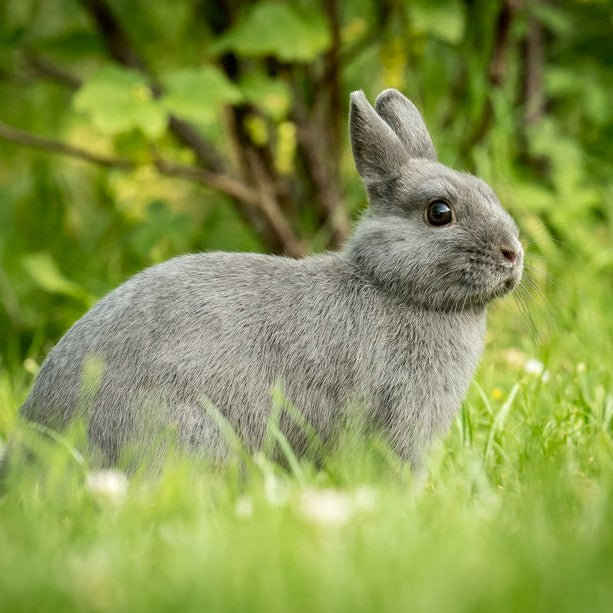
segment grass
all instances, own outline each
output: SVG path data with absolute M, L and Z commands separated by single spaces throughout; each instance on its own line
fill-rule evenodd
M 348 433 L 334 456 L 319 471 L 304 461 L 284 469 L 258 456 L 246 473 L 233 464 L 217 470 L 183 460 L 170 461 L 159 474 L 131 476 L 126 494 L 97 491 L 88 478 L 87 464 L 62 442 L 37 437 L 36 453 L 39 461 L 16 465 L 9 473 L 0 500 L 0 611 L 82 610 L 87 611 L 401 611 L 610 610 L 613 593 L 613 396 L 611 345 L 613 336 L 610 295 L 600 270 L 568 264 L 560 266 L 556 284 L 538 276 L 535 281 L 546 293 L 525 298 L 532 320 L 531 324 L 510 298 L 492 308 L 486 351 L 477 377 L 449 435 L 430 451 L 427 476 L 417 480 L 379 445 Z M 18 430 L 14 415 L 30 380 L 21 364 L 11 364 L 0 372 L 0 430 L 6 439 Z

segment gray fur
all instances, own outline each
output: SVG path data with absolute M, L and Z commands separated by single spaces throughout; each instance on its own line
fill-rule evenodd
M 209 253 L 179 257 L 143 271 L 103 298 L 66 333 L 45 360 L 22 410 L 23 416 L 60 429 L 76 415 L 87 415 L 90 442 L 105 464 L 116 462 L 124 445 L 133 444 L 155 455 L 161 432 L 174 427 L 180 445 L 221 459 L 225 452 L 223 437 L 202 402 L 207 398 L 230 422 L 252 450 L 261 445 L 271 404 L 271 386 L 280 381 L 287 398 L 299 409 L 325 441 L 333 438 L 354 407 L 372 424 L 383 428 L 400 456 L 418 465 L 427 442 L 447 429 L 467 389 L 482 350 L 486 303 L 510 290 L 521 278 L 523 256 L 515 225 L 486 184 L 471 175 L 456 172 L 435 161 L 434 147 L 417 109 L 396 90 L 388 90 L 379 97 L 375 111 L 360 91 L 351 96 L 350 136 L 356 164 L 370 195 L 370 207 L 343 251 L 298 260 L 255 254 Z M 442 196 L 454 207 L 455 223 L 433 228 L 424 219 L 427 203 Z M 288 421 L 282 423 L 290 443 L 299 450 L 305 445 L 300 430 Z M 100 365 L 99 377 L 84 378 L 84 366 L 91 357 Z M 518 256 L 513 264 L 499 252 L 502 245 L 513 246 Z

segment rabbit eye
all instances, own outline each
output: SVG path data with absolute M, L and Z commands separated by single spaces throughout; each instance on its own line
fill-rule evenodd
M 436 226 L 441 226 L 449 224 L 453 218 L 452 209 L 444 200 L 435 200 L 429 204 L 426 213 L 427 222 L 431 225 Z

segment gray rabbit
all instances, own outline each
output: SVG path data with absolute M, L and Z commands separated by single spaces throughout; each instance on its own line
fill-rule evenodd
M 142 271 L 105 297 L 72 326 L 47 357 L 22 408 L 22 416 L 59 430 L 78 414 L 86 419 L 90 446 L 104 465 L 117 462 L 126 446 L 155 455 L 162 431 L 173 431 L 179 446 L 221 460 L 228 449 L 210 405 L 215 407 L 253 451 L 262 444 L 271 407 L 271 388 L 279 382 L 286 397 L 324 441 L 332 441 L 355 410 L 374 428 L 381 428 L 400 457 L 418 466 L 428 441 L 447 430 L 466 392 L 482 350 L 487 303 L 513 289 L 522 277 L 523 254 L 516 227 L 487 183 L 438 163 L 432 141 L 417 108 L 399 92 L 390 88 L 378 95 L 374 109 L 360 90 L 351 94 L 349 128 L 354 161 L 367 189 L 370 205 L 343 251 L 299 259 L 254 254 L 212 253 L 182 256 Z M 300 452 L 306 444 L 303 428 L 284 416 L 280 424 L 289 442 Z M 98 364 L 97 376 L 86 376 L 90 363 Z

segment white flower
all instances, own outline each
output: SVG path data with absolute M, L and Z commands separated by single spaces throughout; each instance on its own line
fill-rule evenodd
M 282 506 L 287 502 L 288 494 L 288 488 L 286 484 L 269 471 L 265 476 L 264 481 L 264 490 L 267 501 L 273 506 Z
M 543 363 L 536 359 L 532 358 L 527 360 L 524 364 L 524 370 L 527 374 L 536 376 L 540 378 L 542 382 L 547 382 L 550 377 L 550 373 L 546 371 Z
M 544 369 L 544 364 L 536 359 L 528 359 L 524 364 L 524 370 L 526 373 L 535 375 L 539 376 L 543 373 Z
M 123 472 L 115 470 L 101 470 L 89 472 L 86 478 L 86 489 L 97 499 L 114 505 L 122 503 L 127 494 L 128 482 L 127 476 Z
M 235 508 L 235 512 L 238 517 L 244 518 L 251 517 L 253 513 L 253 503 L 250 497 L 245 495 L 238 498 L 236 502 Z
M 515 347 L 511 347 L 505 351 L 505 357 L 508 364 L 512 366 L 517 368 L 521 368 L 524 363 L 525 365 L 526 358 L 525 354 L 521 351 Z
M 298 501 L 298 509 L 304 517 L 317 523 L 335 526 L 340 526 L 346 523 L 352 515 L 354 511 L 354 507 L 352 499 L 349 494 L 330 489 L 307 489 L 302 492 Z

